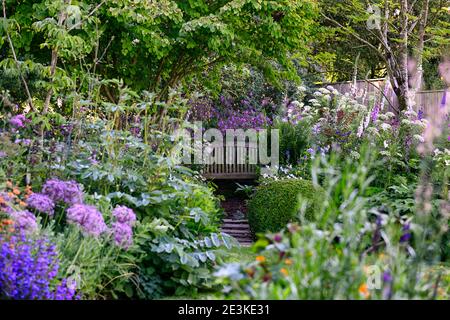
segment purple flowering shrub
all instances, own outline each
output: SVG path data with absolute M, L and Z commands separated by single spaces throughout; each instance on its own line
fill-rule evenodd
M 7 233 L 0 231 L 0 298 L 13 299 L 25 299 L 38 300 L 42 299 L 61 300 L 69 300 L 76 299 L 76 283 L 67 279 L 62 279 L 58 277 L 59 265 L 58 253 L 54 244 L 47 238 L 43 236 L 36 239 L 32 238 L 21 232 Z

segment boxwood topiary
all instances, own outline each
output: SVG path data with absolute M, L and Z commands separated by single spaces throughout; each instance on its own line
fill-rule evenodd
M 273 181 L 257 187 L 255 194 L 248 202 L 248 220 L 253 233 L 274 232 L 280 231 L 283 228 L 291 221 L 295 220 L 301 205 L 300 200 L 307 201 L 307 205 L 305 214 L 307 219 L 312 220 L 315 214 L 320 208 L 324 199 L 324 189 L 314 186 L 312 182 L 308 180 L 296 179 L 286 179 Z

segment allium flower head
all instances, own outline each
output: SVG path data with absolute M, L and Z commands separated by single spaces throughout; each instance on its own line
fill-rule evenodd
M 67 210 L 67 219 L 68 223 L 72 224 L 77 225 L 86 233 L 94 236 L 98 236 L 107 230 L 107 227 L 104 221 L 102 214 L 93 206 L 82 204 L 75 204 Z
M 55 202 L 63 202 L 71 205 L 83 202 L 83 194 L 80 185 L 74 181 L 64 181 L 57 179 L 49 179 L 44 185 L 41 192 L 51 198 Z
M 38 211 L 43 213 L 47 213 L 49 215 L 53 215 L 54 213 L 54 209 L 55 205 L 52 199 L 46 195 L 44 194 L 37 193 L 33 193 L 28 197 L 27 202 L 28 206 Z
M 112 225 L 112 228 L 114 239 L 115 244 L 125 249 L 129 248 L 132 244 L 133 236 L 132 228 L 127 224 L 118 222 L 114 222 Z
M 30 212 L 26 210 L 24 211 L 12 211 L 9 213 L 11 217 L 14 221 L 14 225 L 17 230 L 19 230 L 23 231 L 27 233 L 31 233 L 37 230 L 38 226 L 36 221 L 36 217 Z
M 117 206 L 112 212 L 113 215 L 117 222 L 126 224 L 130 226 L 132 226 L 136 220 L 136 216 L 132 209 L 129 208 L 125 206 Z

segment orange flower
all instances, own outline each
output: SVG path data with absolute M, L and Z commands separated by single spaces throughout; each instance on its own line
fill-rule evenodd
M 362 283 L 364 284 L 361 284 L 358 290 L 361 295 L 366 299 L 369 298 L 370 294 L 369 289 L 368 291 L 368 287 L 366 283 Z
M 25 188 L 25 192 L 27 195 L 31 195 L 33 193 L 31 187 L 32 186 L 27 185 Z
M 19 195 L 21 192 L 16 186 L 13 190 L 13 192 L 15 195 Z
M 15 229 L 11 227 L 11 228 L 8 229 L 9 234 L 10 233 L 12 233 L 16 230 Z
M 0 205 L 5 204 L 6 204 L 6 202 L 3 197 L 0 196 Z
M 9 192 L 7 193 L 10 198 L 14 198 L 17 197 L 13 194 L 15 193 Z
M 288 276 L 288 270 L 285 268 L 281 268 L 280 271 L 284 276 Z
M 256 262 L 257 261 L 262 263 L 266 261 L 266 258 L 263 256 L 257 256 L 256 258 Z
M 20 206 L 25 207 L 28 205 L 23 201 L 20 201 L 19 204 Z
M 294 262 L 290 259 L 289 258 L 285 259 L 284 263 L 287 265 L 292 265 L 293 263 Z
M 4 219 L 6 220 L 2 220 L 2 224 L 5 225 L 11 225 L 13 224 L 13 220 L 9 219 Z

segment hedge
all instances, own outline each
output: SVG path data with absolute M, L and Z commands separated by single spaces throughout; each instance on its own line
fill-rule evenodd
M 257 187 L 255 195 L 248 201 L 248 218 L 251 229 L 254 234 L 268 232 L 278 232 L 290 222 L 296 219 L 301 205 L 300 200 L 307 201 L 307 205 L 305 215 L 308 220 L 312 220 L 315 214 L 320 208 L 324 198 L 324 192 L 322 188 L 314 186 L 312 182 L 308 180 L 296 179 L 286 179 L 284 180 L 278 180 L 261 185 Z

